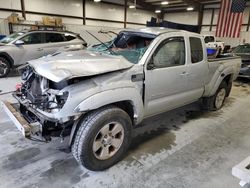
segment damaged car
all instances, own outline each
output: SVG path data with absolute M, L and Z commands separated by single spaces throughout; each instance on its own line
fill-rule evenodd
M 114 40 L 92 46 L 86 50 L 69 51 L 55 54 L 49 57 L 28 61 L 28 65 L 23 70 L 22 77 L 23 83 L 13 94 L 19 103 L 13 104 L 4 100 L 3 104 L 6 112 L 25 137 L 31 139 L 38 139 L 48 142 L 54 137 L 59 137 L 63 138 L 69 136 L 69 146 L 78 163 L 91 170 L 97 171 L 107 169 L 122 159 L 129 147 L 133 128 L 146 118 L 201 100 L 204 107 L 209 110 L 217 110 L 221 108 L 226 98 L 230 93 L 233 81 L 238 75 L 241 64 L 241 59 L 235 56 L 230 57 L 207 60 L 205 41 L 201 35 L 189 32 L 159 28 L 142 28 L 144 29 L 127 30 L 121 31 Z
M 242 61 L 241 70 L 240 68 L 239 76 L 237 77 L 248 78 L 249 80 L 250 76 L 250 45 L 249 43 L 245 43 L 247 44 L 240 45 L 235 48 L 232 52 L 234 54 L 240 57 L 241 57 Z

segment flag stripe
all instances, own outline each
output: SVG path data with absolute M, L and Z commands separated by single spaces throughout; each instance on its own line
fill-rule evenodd
M 231 24 L 230 25 L 230 29 L 229 27 L 230 31 L 230 34 L 227 36 L 232 37 L 233 29 L 234 24 L 235 20 L 235 16 L 234 15 L 230 15 L 232 16 Z
M 227 36 L 228 34 L 228 30 L 231 16 L 231 13 L 229 8 L 231 7 L 231 1 L 228 1 L 228 6 L 229 6 L 227 14 L 226 24 L 224 32 L 224 36 Z
M 217 22 L 216 36 L 219 36 L 220 34 L 219 35 L 220 31 L 221 24 L 222 14 L 222 7 L 224 7 L 224 4 L 225 0 L 222 0 L 221 3 L 221 9 L 219 13 L 218 24 Z
M 238 38 L 240 37 L 241 26 L 242 24 L 242 19 L 243 13 L 240 13 L 240 20 L 238 25 L 238 29 L 237 36 L 234 36 Z
M 226 9 L 225 13 L 225 17 L 224 24 L 223 32 L 222 36 L 225 37 L 226 35 L 226 31 L 228 19 L 228 14 L 230 14 L 230 9 L 229 11 L 230 3 L 232 1 L 227 1 L 226 7 L 225 11 Z
M 236 21 L 234 26 L 233 27 L 234 30 L 232 38 L 233 37 L 235 37 L 238 26 L 239 19 L 239 15 L 240 17 L 239 13 L 235 13 L 236 15 Z
M 226 13 L 227 3 L 229 1 L 225 0 L 224 1 L 224 7 L 222 11 L 221 20 L 220 35 L 221 36 L 223 36 L 224 26 L 225 26 L 224 22 L 226 18 L 225 11 Z

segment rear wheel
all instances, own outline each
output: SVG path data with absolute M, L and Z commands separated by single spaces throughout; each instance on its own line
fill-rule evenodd
M 220 85 L 218 89 L 215 94 L 215 95 L 212 96 L 204 99 L 203 104 L 203 106 L 206 108 L 204 109 L 213 110 L 218 110 L 223 106 L 225 99 L 228 95 L 229 91 L 230 93 L 231 87 L 229 90 L 227 83 L 223 81 Z
M 1 57 L 0 58 L 0 78 L 6 77 L 9 73 L 10 71 L 10 64 L 5 58 Z
M 131 120 L 129 116 L 126 112 L 119 108 L 114 106 L 105 107 L 91 113 L 80 122 L 80 126 L 77 132 L 74 142 L 72 146 L 72 152 L 77 161 L 82 165 L 91 170 L 96 171 L 107 169 L 119 161 L 123 156 L 129 147 L 131 138 L 131 129 L 132 125 Z

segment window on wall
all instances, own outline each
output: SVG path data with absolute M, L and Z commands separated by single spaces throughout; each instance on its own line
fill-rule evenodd
M 185 47 L 184 38 L 182 37 L 173 37 L 166 40 L 161 43 L 156 51 L 153 56 L 153 61 L 154 67 L 159 68 L 170 67 L 184 65 L 185 63 Z
M 191 37 L 189 38 L 190 40 L 191 55 L 191 59 L 192 63 L 197 63 L 202 61 L 203 59 L 203 49 L 201 39 L 196 37 Z

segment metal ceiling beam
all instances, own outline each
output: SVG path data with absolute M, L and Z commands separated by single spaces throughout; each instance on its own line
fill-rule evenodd
M 143 0 L 136 0 L 136 4 L 140 6 L 146 10 L 152 11 L 156 11 L 154 10 L 158 9 L 158 7 L 149 3 L 145 3 L 145 1 Z M 129 0 L 129 2 L 133 3 L 135 1 L 133 0 Z

